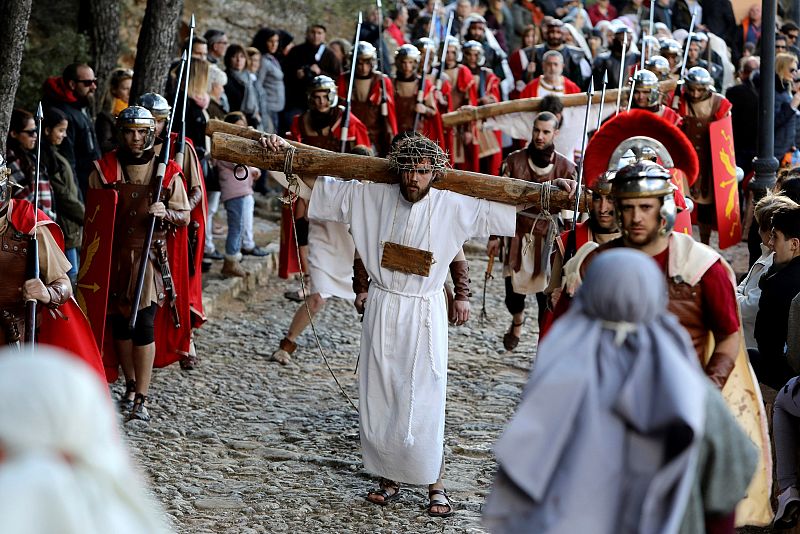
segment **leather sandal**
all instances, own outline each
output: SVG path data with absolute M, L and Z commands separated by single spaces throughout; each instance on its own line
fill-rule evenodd
M 445 489 L 431 489 L 429 492 L 429 496 L 428 515 L 432 517 L 448 517 L 453 515 L 454 511 Z M 432 510 L 434 506 L 448 507 L 445 512 L 435 512 Z
M 151 417 L 145 405 L 148 397 L 140 393 L 136 393 L 133 403 L 133 407 L 127 419 L 128 421 L 133 420 L 140 420 L 146 422 L 150 421 Z
M 401 492 L 399 483 L 387 479 L 381 478 L 379 481 L 379 489 L 369 492 L 366 497 L 366 500 L 374 504 L 381 506 L 386 506 L 399 498 Z M 371 498 L 374 496 L 380 496 L 383 500 L 378 500 Z M 391 494 L 388 490 L 394 490 Z
M 518 345 L 520 341 L 520 337 L 513 334 L 514 327 L 521 326 L 526 322 L 524 318 L 523 321 L 519 323 L 517 323 L 512 320 L 512 325 L 507 333 L 503 337 L 503 342 L 504 348 L 508 351 L 513 351 Z
M 135 393 L 136 388 L 136 384 L 135 380 L 126 380 L 126 388 L 123 394 L 117 402 L 118 408 L 122 413 L 130 412 L 133 408 L 134 400 L 129 398 L 129 394 Z

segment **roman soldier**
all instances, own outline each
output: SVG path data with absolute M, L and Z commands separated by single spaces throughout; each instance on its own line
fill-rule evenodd
M 114 342 L 104 346 L 104 359 L 115 375 L 118 360 L 122 367 L 126 382 L 126 389 L 119 403 L 121 410 L 128 412 L 128 419 L 149 420 L 150 416 L 146 407 L 153 366 L 161 367 L 179 360 L 188 354 L 190 337 L 187 242 L 186 228 L 190 220 L 190 206 L 180 169 L 174 161 L 167 162 L 161 182 L 161 196 L 155 199 L 159 164 L 154 151 L 156 121 L 148 110 L 139 106 L 131 106 L 122 111 L 116 120 L 120 148 L 107 153 L 95 163 L 95 169 L 89 177 L 85 230 L 87 237 L 83 242 L 82 265 L 88 269 L 92 262 L 110 262 L 110 280 L 100 286 L 108 293 L 107 320 L 102 316 Z M 111 191 L 115 213 L 113 220 L 97 220 L 99 213 L 105 212 L 108 205 L 96 200 Z M 140 299 L 135 303 L 137 279 L 142 261 L 147 261 Z M 95 242 L 102 229 L 112 228 L 112 244 Z M 142 249 L 154 218 L 156 222 L 149 251 Z M 132 329 L 128 326 L 136 305 L 137 319 Z M 108 251 L 107 257 L 100 254 L 100 249 Z M 89 317 L 98 317 L 90 309 Z
M 28 200 L 11 199 L 12 187 L 19 187 L 9 179 L 10 170 L 6 168 L 4 158 L 0 155 L 0 267 L 3 273 L 3 283 L 0 287 L 0 345 L 20 346 L 27 337 L 26 306 L 28 301 L 36 301 L 36 324 L 38 328 L 34 334 L 35 342 L 61 347 L 82 360 L 96 371 L 100 377 L 105 378 L 101 357 L 86 318 L 72 297 L 72 287 L 67 273 L 71 266 L 64 253 L 64 240 L 60 227 L 41 210 L 37 210 Z M 38 278 L 27 278 L 28 252 L 35 232 L 40 274 Z
M 670 38 L 664 38 L 659 41 L 660 46 L 659 51 L 659 55 L 663 57 L 668 61 L 672 75 L 677 79 L 680 70 L 682 59 L 682 48 L 680 44 L 677 40 Z
M 677 126 L 681 125 L 681 117 L 675 111 L 661 103 L 661 95 L 659 87 L 659 80 L 656 74 L 648 70 L 637 70 L 633 77 L 633 98 L 631 104 L 631 109 L 643 109 L 651 112 L 671 123 Z
M 685 84 L 678 106 L 678 113 L 683 119 L 682 130 L 691 141 L 700 163 L 700 173 L 697 181 L 691 189 L 691 195 L 696 207 L 697 220 L 700 230 L 700 239 L 705 244 L 709 244 L 711 231 L 716 228 L 715 193 L 713 174 L 711 146 L 709 129 L 712 122 L 719 120 L 730 114 L 732 106 L 728 100 L 713 90 L 714 81 L 707 70 L 701 67 L 692 67 L 685 75 Z
M 189 304 L 190 308 L 192 329 L 200 328 L 206 321 L 202 300 L 202 251 L 199 247 L 204 243 L 207 217 L 207 199 L 205 190 L 204 175 L 200 161 L 190 138 L 186 137 L 184 151 L 183 176 L 190 209 L 190 221 L 187 229 L 188 241 Z M 149 110 L 156 121 L 156 140 L 154 146 L 156 157 L 160 157 L 164 139 L 164 130 L 172 108 L 164 97 L 156 93 L 146 93 L 137 98 L 137 105 Z M 191 340 L 189 354 L 180 361 L 181 370 L 191 370 L 199 363 L 193 339 Z M 179 133 L 171 132 L 171 151 L 174 159 Z
M 395 54 L 396 75 L 394 80 L 395 96 L 395 108 L 397 120 L 398 132 L 414 131 L 415 120 L 418 115 L 417 130 L 443 147 L 447 146 L 443 130 L 439 108 L 440 103 L 437 98 L 434 84 L 428 76 L 424 77 L 423 100 L 418 103 L 417 98 L 422 80 L 419 71 L 422 55 L 415 45 L 406 44 L 399 47 Z
M 464 65 L 460 63 L 463 57 L 461 43 L 453 36 L 446 36 L 442 46 L 447 48 L 444 65 L 440 66 L 450 83 L 450 110 L 454 111 L 466 106 L 478 106 L 477 87 L 472 72 Z M 451 140 L 452 151 L 451 156 L 454 167 L 462 170 L 479 171 L 479 152 L 477 142 L 477 133 L 476 123 L 471 122 L 457 127 L 445 127 L 444 132 L 446 137 Z
M 645 63 L 645 69 L 655 74 L 659 82 L 668 80 L 673 77 L 670 62 L 664 57 L 660 55 L 655 55 L 648 58 Z M 673 101 L 674 95 L 674 89 L 666 93 L 661 96 L 661 103 L 670 106 Z
M 512 315 L 512 324 L 503 338 L 504 347 L 511 352 L 518 345 L 524 320 L 525 299 L 527 294 L 536 294 L 542 321 L 546 302 L 544 290 L 549 285 L 550 273 L 550 258 L 554 239 L 560 229 L 560 223 L 555 216 L 532 208 L 518 213 L 515 236 L 506 242 L 507 252 L 504 257 L 505 299 L 506 307 Z M 575 166 L 570 159 L 555 151 L 554 140 L 559 128 L 559 121 L 552 113 L 542 112 L 537 115 L 533 125 L 532 140 L 526 148 L 511 153 L 505 161 L 503 175 L 539 183 L 549 182 L 567 190 L 574 190 Z M 491 258 L 498 254 L 500 247 L 500 237 L 492 236 L 487 245 L 487 253 Z
M 477 90 L 478 105 L 485 105 L 500 102 L 500 79 L 489 69 L 483 66 L 484 62 L 484 48 L 478 41 L 466 41 L 463 46 L 463 63 L 469 69 L 473 76 Z M 498 176 L 502 162 L 502 134 L 500 130 L 487 131 L 479 122 L 477 130 L 478 137 L 477 142 L 479 149 L 480 172 L 492 175 Z
M 543 32 L 545 42 L 524 50 L 529 61 L 535 63 L 536 67 L 532 76 L 529 69 L 526 70 L 522 80 L 527 84 L 543 74 L 544 54 L 551 50 L 559 51 L 563 58 L 563 72 L 566 77 L 581 88 L 587 88 L 591 74 L 591 67 L 583 51 L 579 48 L 566 44 L 563 32 L 564 22 L 556 18 L 547 18 L 544 23 Z
M 361 41 L 357 44 L 354 84 L 350 104 L 350 108 L 353 114 L 363 122 L 367 129 L 372 143 L 372 147 L 378 156 L 385 157 L 389 150 L 389 145 L 393 137 L 397 132 L 394 101 L 394 89 L 390 78 L 376 69 L 377 63 L 377 51 L 373 45 L 365 41 Z M 348 95 L 349 73 L 342 73 L 337 80 L 338 95 Z

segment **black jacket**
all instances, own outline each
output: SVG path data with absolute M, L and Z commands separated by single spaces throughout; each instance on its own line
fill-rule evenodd
M 759 309 L 756 319 L 754 335 L 758 344 L 759 358 L 763 371 L 758 379 L 774 388 L 778 388 L 796 374 L 788 365 L 784 348 L 786 344 L 788 331 L 788 318 L 792 300 L 800 291 L 800 256 L 782 266 L 774 264 L 762 276 L 759 283 L 762 292 L 759 302 Z
M 748 79 L 741 84 L 730 87 L 727 91 L 725 96 L 732 103 L 732 121 L 734 145 L 737 163 L 747 174 L 752 168 L 752 160 L 757 154 L 757 136 L 752 132 L 757 131 L 759 112 L 758 108 L 759 92 L 752 79 Z

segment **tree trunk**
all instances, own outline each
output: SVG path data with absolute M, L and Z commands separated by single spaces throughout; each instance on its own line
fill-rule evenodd
M 12 111 L 19 82 L 20 67 L 27 37 L 27 32 L 31 9 L 31 0 L 0 0 L 0 55 L 0 155 L 5 156 L 6 149 L 5 144 Z
M 177 48 L 176 38 L 179 25 L 179 20 L 183 5 L 183 0 L 148 0 L 141 30 L 137 44 L 137 52 L 134 69 L 134 77 L 130 95 L 130 101 L 134 102 L 139 95 L 149 92 L 164 93 L 170 64 L 175 55 Z
M 95 74 L 100 83 L 97 93 L 98 97 L 95 101 L 95 115 L 99 112 L 102 105 L 103 96 L 108 88 L 111 72 L 117 65 L 120 47 L 119 31 L 120 21 L 120 5 L 118 0 L 89 0 L 92 24 L 91 31 L 91 52 Z

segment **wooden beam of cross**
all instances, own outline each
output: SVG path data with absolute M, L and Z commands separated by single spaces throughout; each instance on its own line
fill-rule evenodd
M 535 97 L 501 102 L 458 110 L 442 115 L 442 121 L 445 127 L 451 127 L 475 121 L 518 112 L 534 112 L 539 110 L 543 97 Z M 587 96 L 585 92 L 563 96 L 559 98 L 565 107 L 586 106 Z M 659 83 L 659 89 L 662 94 L 668 94 L 676 88 L 677 80 L 666 80 Z M 620 89 L 610 89 L 605 92 L 605 102 L 615 102 Z M 593 105 L 599 103 L 601 98 L 601 92 L 596 92 L 592 100 Z
M 548 184 L 540 184 L 516 179 L 450 169 L 433 184 L 434 188 L 452 191 L 464 195 L 514 205 L 530 204 L 541 207 L 544 193 L 551 212 L 555 213 L 563 209 L 574 209 L 574 199 L 570 199 L 565 191 Z M 292 173 L 314 176 L 332 176 L 347 180 L 369 181 L 379 183 L 394 183 L 398 181 L 395 173 L 389 167 L 388 160 L 381 158 L 339 153 L 302 146 L 295 151 L 292 160 Z M 283 173 L 286 163 L 286 151 L 274 152 L 262 147 L 258 141 L 217 131 L 212 136 L 211 156 L 216 159 Z M 582 195 L 581 212 L 589 212 L 591 195 Z

